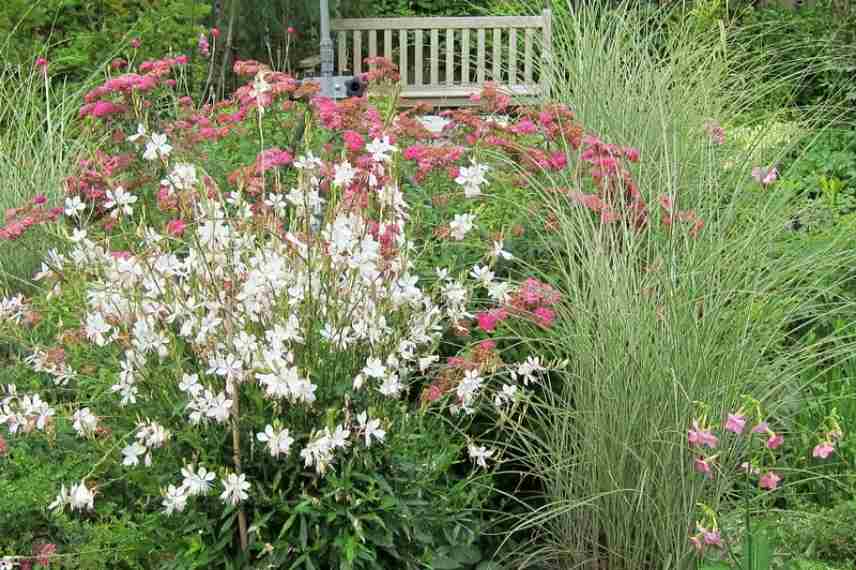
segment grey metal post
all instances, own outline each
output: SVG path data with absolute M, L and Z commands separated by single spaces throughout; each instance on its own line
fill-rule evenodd
M 333 60 L 334 56 L 333 43 L 330 34 L 330 28 L 329 5 L 328 0 L 320 0 L 320 18 L 321 30 L 320 44 L 321 66 L 321 78 L 333 77 Z

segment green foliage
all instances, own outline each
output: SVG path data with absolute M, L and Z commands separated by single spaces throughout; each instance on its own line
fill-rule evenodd
M 9 32 L 3 40 L 6 60 L 30 66 L 35 53 L 47 57 L 51 63 L 52 74 L 75 81 L 90 77 L 94 63 L 103 62 L 120 55 L 127 57 L 128 41 L 136 36 L 142 42 L 137 58 L 148 58 L 186 51 L 195 46 L 202 19 L 211 12 L 208 3 L 195 0 L 36 0 L 11 0 L 0 7 L 0 28 Z
M 856 90 L 853 79 L 856 68 L 856 11 L 852 2 L 837 2 L 833 0 L 820 0 L 795 10 L 774 6 L 741 10 L 739 15 L 740 29 L 739 48 L 747 59 L 769 58 L 767 68 L 754 80 L 762 84 L 785 79 L 769 90 L 757 107 L 759 111 L 775 110 L 782 106 L 791 105 L 798 107 L 835 105 L 835 112 L 852 115 L 856 102 Z

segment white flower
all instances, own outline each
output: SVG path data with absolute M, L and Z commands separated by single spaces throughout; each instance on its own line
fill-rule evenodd
M 64 484 L 63 484 L 60 491 L 53 502 L 48 506 L 49 510 L 54 511 L 62 510 L 69 501 L 69 494 Z
M 384 379 L 387 375 L 387 371 L 380 358 L 370 357 L 367 361 L 365 366 L 362 371 L 367 377 L 378 379 Z
M 357 416 L 359 424 L 364 431 L 365 443 L 367 448 L 371 446 L 371 438 L 374 438 L 378 441 L 383 441 L 385 437 L 386 433 L 383 429 L 380 429 L 381 423 L 379 419 L 368 419 L 367 413 L 364 411 Z
M 106 336 L 112 329 L 111 325 L 107 323 L 103 314 L 99 312 L 95 312 L 87 315 L 84 328 L 87 338 L 93 341 L 99 346 L 104 346 L 109 343 L 111 339 Z
M 341 188 L 347 188 L 351 184 L 357 173 L 357 170 L 351 165 L 349 161 L 345 161 L 334 166 L 334 184 Z
M 488 287 L 492 282 L 495 276 L 494 272 L 493 272 L 487 267 L 477 265 L 473 267 L 470 273 L 471 277 L 480 282 L 481 285 Z
M 345 429 L 342 425 L 337 425 L 337 426 L 334 432 L 330 437 L 330 444 L 333 449 L 341 448 L 345 448 L 349 446 L 347 439 L 350 435 L 350 431 Z
M 138 124 L 137 128 L 137 132 L 133 135 L 128 136 L 127 139 L 130 142 L 135 142 L 141 138 L 145 137 L 147 133 L 145 128 L 143 124 Z
M 133 215 L 133 209 L 132 205 L 137 202 L 138 198 L 134 195 L 127 192 L 121 187 L 117 187 L 116 190 L 107 190 L 107 200 L 104 205 L 108 210 L 112 210 L 111 217 L 117 217 L 121 213 L 128 216 Z
M 299 156 L 294 162 L 295 168 L 302 170 L 309 170 L 320 167 L 323 163 L 322 160 L 314 156 L 314 154 L 310 151 L 308 151 L 306 156 Z
M 481 387 L 483 379 L 482 379 L 477 370 L 466 370 L 464 379 L 457 385 L 456 392 L 459 399 L 465 408 L 469 407 L 476 394 Z
M 68 497 L 68 502 L 72 510 L 92 510 L 94 507 L 94 499 L 95 493 L 87 487 L 83 479 L 79 484 L 71 486 Z
M 226 478 L 221 480 L 224 490 L 220 497 L 221 500 L 234 506 L 243 500 L 246 500 L 249 496 L 247 492 L 251 487 L 250 483 L 246 481 L 246 476 L 243 474 L 238 475 L 233 473 L 229 473 Z
M 494 402 L 497 407 L 501 407 L 507 403 L 513 401 L 517 395 L 518 387 L 510 384 L 505 384 L 507 385 L 503 385 L 501 392 L 497 393 L 494 399 Z
M 477 446 L 470 444 L 468 448 L 470 458 L 474 460 L 479 467 L 487 468 L 486 460 L 492 457 L 494 453 L 494 450 L 489 450 L 483 446 Z
M 183 512 L 186 506 L 188 497 L 185 487 L 179 487 L 177 488 L 173 485 L 169 485 L 164 495 L 163 504 L 165 514 L 169 516 L 176 512 Z
M 251 98 L 255 98 L 261 106 L 261 102 L 259 99 L 262 95 L 271 91 L 272 87 L 265 79 L 265 70 L 260 69 L 257 73 L 254 79 L 253 86 L 249 94 Z
M 382 384 L 379 388 L 380 393 L 389 397 L 397 397 L 402 389 L 402 385 L 397 374 L 391 374 L 386 376 Z
M 397 151 L 397 147 L 391 144 L 389 136 L 385 136 L 381 139 L 376 138 L 366 146 L 366 150 L 371 154 L 374 161 L 377 162 L 386 162 L 391 160 L 391 156 L 387 154 Z
M 122 453 L 124 457 L 122 463 L 125 466 L 137 466 L 139 463 L 139 457 L 143 455 L 147 452 L 147 448 L 138 442 L 135 442 L 123 448 Z
M 546 369 L 542 366 L 538 357 L 529 356 L 525 362 L 519 364 L 516 371 L 512 371 L 512 376 L 516 378 L 518 374 L 523 377 L 524 386 L 536 380 L 536 374 L 545 370 Z
M 82 437 L 89 437 L 94 435 L 98 421 L 96 416 L 92 413 L 88 407 L 77 410 L 73 416 L 73 427 L 78 434 Z
M 212 418 L 219 423 L 224 423 L 229 418 L 231 407 L 233 403 L 232 399 L 227 399 L 225 394 L 221 392 L 210 402 L 210 406 L 206 414 L 208 417 Z
M 504 240 L 498 240 L 493 242 L 492 250 L 490 256 L 493 258 L 500 258 L 508 260 L 513 259 L 513 255 L 503 249 L 504 244 Z
M 459 214 L 461 215 L 456 215 L 450 225 L 451 234 L 454 239 L 459 241 L 463 240 L 468 232 L 472 230 L 475 217 L 473 214 Z
M 198 182 L 196 167 L 191 164 L 176 164 L 171 174 L 165 179 L 161 181 L 161 184 L 172 187 L 175 191 L 181 191 L 192 190 Z
M 78 195 L 72 197 L 66 198 L 65 203 L 64 212 L 66 216 L 73 217 L 77 217 L 80 213 L 85 212 L 86 206 Z
M 476 163 L 474 159 L 471 159 L 472 166 L 468 167 L 461 167 L 459 170 L 459 175 L 455 178 L 455 182 L 463 187 L 466 198 L 473 198 L 479 196 L 481 192 L 480 186 L 487 183 L 487 179 L 484 176 L 488 169 L 487 165 L 480 165 Z
M 277 458 L 280 454 L 287 455 L 290 450 L 290 446 L 294 443 L 294 439 L 290 437 L 288 429 L 276 430 L 270 425 L 267 425 L 264 433 L 257 433 L 257 439 L 261 442 L 267 443 L 271 456 Z
M 209 491 L 215 478 L 215 474 L 207 470 L 204 466 L 200 465 L 195 473 L 192 467 L 185 467 L 181 469 L 181 473 L 184 477 L 182 487 L 188 496 L 206 495 Z
M 168 144 L 166 134 L 153 133 L 150 140 L 147 144 L 143 156 L 145 160 L 153 161 L 159 158 L 164 159 L 171 153 L 173 147 Z
M 0 560 L 0 570 L 13 570 L 17 564 L 14 562 L 14 558 L 10 557 L 5 557 Z

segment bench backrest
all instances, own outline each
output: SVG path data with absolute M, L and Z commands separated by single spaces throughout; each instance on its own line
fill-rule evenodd
M 413 100 L 457 104 L 464 104 L 471 94 L 479 92 L 485 81 L 493 81 L 505 90 L 517 95 L 541 97 L 549 93 L 549 59 L 551 55 L 551 13 L 547 9 L 539 16 L 397 18 L 339 19 L 331 21 L 331 29 L 336 35 L 336 69 L 340 75 L 357 74 L 364 72 L 364 57 L 383 56 L 397 64 L 401 75 L 402 97 Z

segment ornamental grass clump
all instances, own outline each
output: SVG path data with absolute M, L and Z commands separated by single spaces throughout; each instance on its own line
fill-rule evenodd
M 735 90 L 734 85 L 752 85 L 752 66 L 733 67 L 728 33 L 699 34 L 672 24 L 669 11 L 652 14 L 623 4 L 614 9 L 598 3 L 553 2 L 553 65 L 549 68 L 555 97 L 569 106 L 579 121 L 597 131 L 578 143 L 569 137 L 565 149 L 573 168 L 523 177 L 541 196 L 526 210 L 544 229 L 532 237 L 539 277 L 561 293 L 555 326 L 531 338 L 528 345 L 566 366 L 551 375 L 549 385 L 531 405 L 514 441 L 515 473 L 529 479 L 531 495 L 514 493 L 522 510 L 511 538 L 528 541 L 528 548 L 508 550 L 507 568 L 692 569 L 699 563 L 689 537 L 697 536 L 696 515 L 699 501 L 718 514 L 733 508 L 733 490 L 743 482 L 736 440 L 728 440 L 718 459 L 718 476 L 710 480 L 697 470 L 714 469 L 687 446 L 687 428 L 698 415 L 697 402 L 705 402 L 710 423 L 723 422 L 748 397 L 759 400 L 777 434 L 789 437 L 804 389 L 820 362 L 832 366 L 852 355 L 853 327 L 842 327 L 834 341 L 798 342 L 799 333 L 813 322 L 852 311 L 852 302 L 834 293 L 845 284 L 855 255 L 844 234 L 811 251 L 788 250 L 795 210 L 777 184 L 776 162 L 728 144 L 727 124 L 770 86 Z M 774 487 L 776 478 L 768 474 L 763 484 Z

